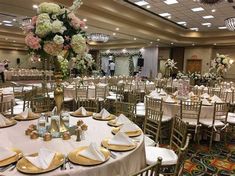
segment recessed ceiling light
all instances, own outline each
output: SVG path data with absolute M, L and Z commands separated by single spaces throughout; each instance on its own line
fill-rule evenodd
M 137 38 L 134 38 L 134 40 L 137 40 Z
M 193 44 L 192 42 L 192 46 L 195 46 L 194 42 Z
M 1 26 L 3 24 L 1 23 L 0 23 Z
M 166 17 L 172 15 L 168 13 L 162 13 L 158 15 L 161 15 L 159 16 Z
M 119 31 L 119 28 L 116 28 L 117 31 Z
M 13 19 L 13 21 L 16 21 L 16 19 Z
M 196 31 L 200 30 L 197 28 L 190 28 L 190 30 Z
M 6 26 L 13 26 L 13 24 L 3 24 Z
M 152 7 L 149 5 L 146 6 L 147 10 L 148 9 Z
M 206 16 L 203 16 L 204 19 L 210 19 L 215 17 L 211 15 L 210 15 Z
M 86 29 L 88 29 L 88 26 L 83 27 Z
M 113 33 L 114 37 L 116 34 L 117 33 Z
M 163 2 L 169 5 L 178 3 L 178 1 L 176 0 L 166 0 Z
M 213 45 L 217 45 L 215 42 Z
M 211 23 L 202 23 L 203 26 L 207 26 L 212 24 Z
M 150 42 L 151 45 L 153 42 Z
M 87 19 L 83 19 L 84 22 L 87 22 Z
M 171 19 L 171 16 L 166 17 L 169 19 Z
M 173 43 L 172 41 L 171 45 L 175 44 Z
M 216 12 L 216 9 L 212 9 L 211 11 L 212 13 Z
M 184 21 L 179 21 L 181 22 L 177 22 L 177 24 L 183 25 L 187 23 Z
M 12 21 L 5 20 L 1 22 L 5 23 L 9 24 L 13 22 Z
M 191 10 L 194 12 L 204 11 L 205 10 L 201 7 L 196 7 L 198 8 L 192 8 Z
M 135 2 L 136 5 L 141 6 L 148 5 L 149 3 L 143 0 Z
M 159 37 L 157 40 L 158 41 L 160 41 Z
M 15 43 L 17 41 L 14 40 L 13 42 Z
M 8 40 L 8 38 L 5 38 L 5 40 Z
M 227 27 L 223 26 L 219 27 L 217 28 L 219 29 L 227 29 Z
M 35 9 L 39 8 L 38 7 L 38 5 L 34 4 L 32 7 Z

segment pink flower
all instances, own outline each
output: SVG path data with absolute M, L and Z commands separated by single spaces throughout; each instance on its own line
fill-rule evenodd
M 42 40 L 40 38 L 36 36 L 36 38 L 33 33 L 29 33 L 25 38 L 25 41 L 26 45 L 32 49 L 36 49 L 36 50 L 41 48 L 40 41 Z
M 68 16 L 71 20 L 71 24 L 75 29 L 79 29 L 81 24 L 81 20 L 77 17 L 76 17 L 74 13 L 70 13 Z
M 50 55 L 55 56 L 56 56 L 62 51 L 63 47 L 63 45 L 59 45 L 53 42 L 45 42 L 44 45 L 43 50 Z
M 38 16 L 34 16 L 33 18 L 32 16 L 31 23 L 34 27 L 36 25 L 37 17 Z
M 70 45 L 66 45 L 65 44 L 64 49 L 67 50 L 72 47 Z
M 86 26 L 85 22 L 84 21 L 80 21 L 80 27 L 83 28 Z

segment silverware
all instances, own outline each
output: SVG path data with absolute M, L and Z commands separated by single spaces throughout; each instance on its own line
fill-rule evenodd
M 66 159 L 66 163 L 68 163 L 69 167 L 69 169 L 73 169 L 73 166 L 69 160 L 67 156 Z
M 14 163 L 12 168 L 10 169 L 9 170 L 9 171 L 13 171 L 15 169 L 18 162 L 23 156 L 22 152 L 21 154 L 18 155 L 18 158 L 16 162 Z
M 13 164 L 11 164 L 0 168 L 0 172 L 4 172 L 5 171 L 15 165 Z
M 110 156 L 114 159 L 118 158 L 117 157 L 117 155 L 113 152 L 109 150 L 110 152 Z
M 66 170 L 66 156 L 64 156 L 64 161 L 62 165 L 61 166 L 61 170 Z

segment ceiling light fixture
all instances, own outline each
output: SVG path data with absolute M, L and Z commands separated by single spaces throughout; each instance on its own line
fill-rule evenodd
M 119 28 L 116 28 L 117 31 L 119 31 Z
M 235 17 L 232 17 L 225 19 L 225 26 L 226 26 L 228 30 L 233 31 L 235 30 Z
M 158 15 L 161 15 L 159 16 L 166 17 L 172 15 L 168 13 L 162 13 Z
M 1 21 L 4 23 L 11 24 L 12 22 L 13 21 L 3 20 L 5 21 Z
M 223 0 L 199 0 L 200 2 L 201 3 L 211 5 L 213 5 L 220 2 L 225 1 Z
M 204 11 L 205 10 L 201 7 L 196 7 L 198 8 L 192 8 L 191 10 L 194 12 Z
M 181 25 L 185 25 L 188 24 L 184 21 L 180 21 L 182 22 L 177 22 L 177 24 Z
M 204 19 L 210 19 L 215 17 L 211 15 L 210 15 L 206 16 L 203 16 Z
M 147 10 L 148 9 L 152 7 L 149 5 L 146 6 Z
M 87 19 L 83 19 L 84 22 L 87 22 Z
M 114 36 L 116 36 L 116 33 L 113 33 Z
M 202 23 L 203 26 L 207 26 L 211 25 L 211 23 Z
M 178 3 L 178 1 L 176 0 L 165 0 L 164 3 L 167 3 L 165 4 L 170 5 Z
M 218 29 L 227 29 L 227 27 L 225 26 L 220 26 L 222 27 L 218 27 Z
M 134 40 L 137 40 L 137 38 L 134 38 Z
M 91 41 L 98 42 L 99 43 L 103 43 L 108 42 L 108 41 L 110 37 L 111 36 L 101 33 L 90 33 L 92 34 L 88 35 L 88 39 Z
M 88 26 L 83 27 L 86 29 L 88 29 Z
M 12 24 L 4 24 L 4 26 L 9 26 L 10 27 L 14 25 Z
M 148 5 L 149 3 L 143 0 L 135 2 L 136 5 L 141 6 Z
M 216 9 L 212 9 L 211 11 L 212 13 L 216 12 Z
M 32 7 L 35 9 L 38 9 L 38 5 L 34 4 Z
M 200 29 L 198 28 L 190 28 L 190 30 L 197 31 Z

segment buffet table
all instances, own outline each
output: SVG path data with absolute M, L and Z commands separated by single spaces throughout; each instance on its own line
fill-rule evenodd
M 106 121 L 100 121 L 94 120 L 92 117 L 82 118 L 82 119 L 88 126 L 85 136 L 85 140 L 76 143 L 76 136 L 72 136 L 71 140 L 65 141 L 60 138 L 52 140 L 48 142 L 44 142 L 42 138 L 40 138 L 33 140 L 29 139 L 29 137 L 24 134 L 27 127 L 31 124 L 37 124 L 37 120 L 31 121 L 22 122 L 18 122 L 17 125 L 8 128 L 0 129 L 0 136 L 1 142 L 0 146 L 10 148 L 16 148 L 21 150 L 26 155 L 38 152 L 40 148 L 44 147 L 50 150 L 60 152 L 66 155 L 70 152 L 78 147 L 83 146 L 88 146 L 92 141 L 100 145 L 102 140 L 107 137 L 111 137 L 113 136 L 111 132 L 112 127 L 108 126 Z M 117 157 L 116 159 L 111 158 L 106 162 L 100 165 L 90 167 L 86 167 L 77 165 L 72 165 L 75 167 L 72 169 L 62 170 L 59 168 L 51 172 L 42 175 L 59 176 L 59 175 L 68 176 L 126 176 L 139 170 L 145 166 L 145 151 L 143 138 L 143 134 L 139 137 L 140 141 L 138 143 L 137 147 L 133 150 L 126 152 L 114 152 Z M 26 174 L 20 173 L 15 169 L 12 171 L 7 171 L 3 172 L 3 175 L 8 176 L 21 176 Z M 75 124 L 80 118 L 70 117 L 70 126 Z

